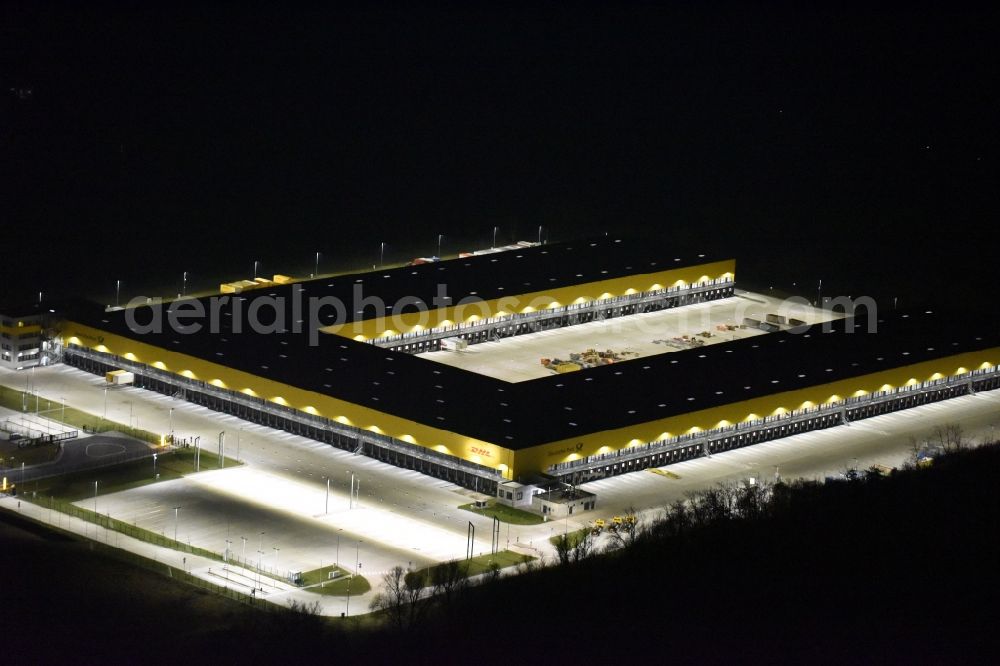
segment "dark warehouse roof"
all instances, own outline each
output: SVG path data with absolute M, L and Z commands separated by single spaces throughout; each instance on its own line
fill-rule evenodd
M 894 313 L 880 318 L 876 333 L 847 332 L 852 320 L 841 320 L 795 332 L 782 332 L 631 360 L 572 373 L 512 383 L 334 335 L 319 334 L 318 346 L 309 346 L 307 334 L 231 334 L 224 315 L 222 331 L 182 335 L 172 332 L 142 335 L 129 331 L 122 311 L 108 312 L 96 306 L 85 306 L 69 318 L 100 329 L 435 427 L 516 449 L 600 431 L 628 426 L 733 402 L 857 376 L 958 353 L 1000 346 L 1000 328 L 984 312 L 934 310 Z M 592 265 L 602 244 L 591 247 L 589 241 L 533 248 L 517 256 L 487 255 L 471 258 L 471 273 L 463 260 L 444 262 L 462 288 L 489 297 L 486 284 L 532 282 L 540 276 L 558 276 L 561 287 L 575 269 L 569 266 L 582 259 L 582 281 L 591 281 L 607 269 L 609 277 L 644 271 L 642 260 L 662 253 L 653 248 L 606 239 L 602 249 L 612 249 L 615 259 Z M 386 281 L 379 293 L 389 301 L 395 284 L 407 282 L 417 290 L 436 283 L 438 263 L 419 267 L 417 278 L 390 280 L 371 273 L 361 279 Z M 574 252 L 573 258 L 556 262 L 560 270 L 548 267 L 549 253 Z M 385 272 L 400 279 L 410 268 Z M 493 259 L 503 259 L 503 268 L 492 269 Z M 352 275 L 334 279 L 351 285 Z M 507 273 L 518 267 L 517 279 Z
M 345 303 L 353 303 L 355 290 L 360 287 L 363 296 L 377 296 L 389 307 L 404 298 L 416 298 L 432 307 L 440 284 L 446 284 L 450 302 L 441 305 L 454 304 L 465 298 L 489 300 L 627 276 L 706 264 L 728 258 L 703 253 L 686 256 L 666 255 L 663 247 L 639 240 L 610 237 L 595 237 L 410 266 L 301 281 L 293 285 L 279 285 L 246 291 L 241 294 L 247 307 L 256 299 L 267 297 L 290 297 L 294 288 L 299 287 L 304 298 L 334 297 Z M 346 321 L 375 318 L 389 313 L 376 311 L 374 305 L 359 311 L 353 308 L 347 314 Z M 335 311 L 326 309 L 322 320 L 324 326 L 334 324 Z

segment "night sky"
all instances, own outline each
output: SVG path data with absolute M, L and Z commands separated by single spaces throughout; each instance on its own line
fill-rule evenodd
M 124 297 L 178 290 L 182 271 L 191 272 L 190 289 L 250 275 L 254 260 L 262 260 L 261 273 L 309 274 L 315 251 L 323 252 L 322 271 L 372 265 L 384 240 L 387 262 L 435 253 L 438 233 L 445 234 L 445 254 L 488 245 L 495 224 L 502 240 L 535 239 L 540 224 L 551 241 L 604 232 L 647 235 L 670 255 L 712 246 L 738 257 L 738 277 L 752 285 L 801 286 L 811 295 L 820 277 L 828 293 L 940 300 L 951 290 L 981 294 L 965 280 L 989 280 L 998 210 L 998 96 L 996 17 L 978 11 L 931 8 L 805 12 L 713 3 L 637 4 L 614 10 L 597 6 L 483 11 L 439 4 L 424 10 L 244 10 L 233 3 L 209 9 L 149 10 L 98 4 L 88 10 L 7 3 L 0 10 L 0 280 L 8 300 L 86 293 L 107 301 L 121 278 Z

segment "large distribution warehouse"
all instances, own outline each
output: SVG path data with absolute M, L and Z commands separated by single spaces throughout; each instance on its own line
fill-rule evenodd
M 256 280 L 225 295 L 116 309 L 85 305 L 69 315 L 62 328 L 66 362 L 99 374 L 118 369 L 134 372 L 136 385 L 299 434 L 490 493 L 498 482 L 547 475 L 574 483 L 673 462 L 999 386 L 1000 328 L 945 309 L 881 313 L 868 306 L 863 313 L 816 323 L 775 318 L 754 335 L 514 382 L 429 360 L 426 353 L 445 348 L 463 354 L 499 340 L 689 308 L 734 297 L 735 261 L 706 255 L 674 257 L 656 245 L 607 237 L 514 249 L 385 270 L 300 281 Z M 191 315 L 180 325 L 167 324 L 181 310 Z

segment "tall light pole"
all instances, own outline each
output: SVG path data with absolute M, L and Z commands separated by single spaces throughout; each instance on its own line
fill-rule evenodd
M 273 548 L 275 555 L 273 567 L 276 574 L 277 572 L 277 555 L 280 549 L 275 545 L 271 548 Z
M 116 307 L 119 307 L 120 299 L 120 279 L 117 279 L 116 282 Z
M 380 245 L 380 261 L 379 266 L 381 267 L 384 263 L 384 256 L 385 242 L 383 241 Z
M 257 569 L 258 579 L 258 588 L 260 588 L 260 578 L 261 562 L 261 558 L 263 553 L 262 546 L 262 542 L 265 532 L 261 530 L 260 535 L 259 546 L 257 551 L 258 553 L 258 565 Z
M 174 538 L 175 544 L 177 541 L 178 523 L 178 519 L 180 506 L 173 507 L 175 514 L 175 525 Z
M 174 408 L 171 407 L 169 410 L 169 426 L 168 430 L 170 437 L 170 441 L 172 445 L 174 439 L 173 435 L 172 416 L 173 416 Z
M 325 514 L 329 514 L 329 502 L 330 482 L 330 478 L 328 475 L 326 478 L 326 486 L 325 509 Z
M 225 431 L 221 431 L 218 436 L 218 453 L 220 464 L 220 469 L 224 468 L 225 452 Z
M 320 257 L 320 252 L 317 251 L 315 254 L 315 260 L 314 277 L 317 277 L 319 275 L 318 270 L 319 263 Z
M 542 241 L 542 232 L 543 228 L 541 224 L 538 229 L 538 244 L 540 245 Z
M 437 255 L 436 255 L 440 260 L 441 256 L 441 248 L 442 246 L 443 234 L 439 234 L 438 236 L 437 251 Z
M 361 541 L 359 540 L 356 547 L 356 566 L 354 571 L 351 575 L 348 580 L 347 591 L 347 598 L 345 610 L 345 614 L 349 617 L 349 612 L 350 592 L 351 582 L 358 569 L 357 563 L 359 562 L 359 550 Z
M 188 273 L 187 271 L 184 271 L 182 277 L 182 296 L 187 294 L 186 293 L 186 285 Z
M 496 245 L 496 239 L 498 230 L 498 226 L 494 226 L 493 229 L 493 240 L 492 245 L 491 247 L 495 249 Z
M 359 553 L 361 540 L 358 540 L 356 546 L 356 558 L 355 575 L 359 575 Z
M 258 273 L 259 260 L 255 260 L 254 263 L 254 272 L 253 276 L 256 280 Z
M 246 565 L 245 553 L 247 540 L 248 540 L 246 536 L 241 536 L 242 542 L 242 555 L 241 559 L 242 567 Z
M 353 471 L 347 469 L 347 473 L 351 475 L 351 483 L 349 495 L 349 509 L 353 509 L 354 494 L 354 490 L 355 476 Z

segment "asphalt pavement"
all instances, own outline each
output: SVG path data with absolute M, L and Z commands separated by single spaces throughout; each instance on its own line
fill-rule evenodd
M 226 454 L 246 463 L 238 468 L 204 471 L 187 477 L 99 497 L 99 511 L 166 535 L 176 527 L 179 539 L 221 554 L 228 544 L 240 557 L 243 537 L 247 537 L 247 560 L 259 557 L 263 565 L 279 569 L 309 570 L 337 561 L 351 570 L 357 568 L 376 585 L 379 573 L 397 565 L 417 567 L 464 556 L 470 521 L 475 529 L 474 553 L 489 552 L 491 520 L 457 508 L 478 495 L 452 484 L 290 434 L 256 425 L 163 395 L 129 387 L 115 392 L 107 404 L 108 418 L 125 423 L 131 418 L 143 428 L 166 433 L 171 426 L 178 437 L 201 436 L 203 446 L 215 447 L 219 431 L 226 431 Z M 587 525 L 596 518 L 619 515 L 631 507 L 648 512 L 700 488 L 748 479 L 819 478 L 874 464 L 898 466 L 911 454 L 910 438 L 925 439 L 936 424 L 961 423 L 969 439 L 984 440 L 1000 420 L 1000 391 L 980 393 L 830 429 L 800 435 L 669 466 L 679 479 L 643 471 L 586 484 L 582 487 L 598 494 L 597 510 L 534 526 L 501 526 L 501 545 L 552 560 L 554 552 L 547 537 Z M 42 396 L 65 397 L 68 404 L 100 415 L 104 407 L 103 381 L 68 365 L 36 369 L 35 385 Z M 17 373 L 0 370 L 0 383 L 24 386 Z M 351 471 L 361 490 L 356 500 L 350 500 Z

